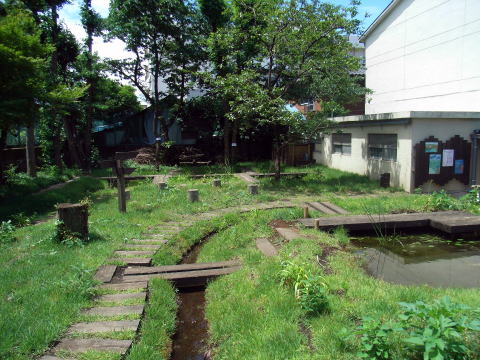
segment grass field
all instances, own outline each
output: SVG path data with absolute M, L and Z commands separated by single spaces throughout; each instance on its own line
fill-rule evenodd
M 1 207 L 0 218 L 7 218 L 16 213 L 33 214 L 40 218 L 52 213 L 56 202 L 76 202 L 88 196 L 93 204 L 90 210 L 90 227 L 91 241 L 81 246 L 67 246 L 53 241 L 55 226 L 53 219 L 38 225 L 19 228 L 15 231 L 16 242 L 0 244 L 0 359 L 25 360 L 41 354 L 74 322 L 79 320 L 79 310 L 92 304 L 94 271 L 125 241 L 137 237 L 162 221 L 177 221 L 185 217 L 196 220 L 195 215 L 212 210 L 281 199 L 312 200 L 329 200 L 357 214 L 378 203 L 378 195 L 382 200 L 382 213 L 403 209 L 424 209 L 431 196 L 383 191 L 373 182 L 359 176 L 315 166 L 306 169 L 310 174 L 303 179 L 282 180 L 280 186 L 269 180 L 262 180 L 260 195 L 248 195 L 245 182 L 228 175 L 222 176 L 222 188 L 213 188 L 209 179 L 193 180 L 184 175 L 169 179 L 167 190 L 161 192 L 149 180 L 130 183 L 131 199 L 128 203 L 126 215 L 117 211 L 116 190 L 108 188 L 97 179 L 83 178 L 62 188 L 36 196 L 20 198 Z M 264 259 L 255 248 L 253 240 L 257 237 L 269 237 L 272 231 L 266 224 L 275 218 L 292 219 L 302 216 L 300 208 L 293 210 L 255 211 L 242 215 L 234 212 L 210 221 L 199 221 L 176 236 L 154 256 L 154 263 L 163 265 L 177 263 L 190 246 L 212 232 L 217 232 L 201 251 L 199 261 L 214 261 L 239 257 L 245 265 L 242 271 L 212 283 L 207 292 L 207 316 L 210 324 L 211 344 L 217 359 L 259 359 L 292 358 L 347 359 L 353 350 L 342 350 L 338 332 L 343 327 L 351 329 L 359 315 L 373 314 L 386 315 L 398 308 L 397 301 L 416 298 L 432 299 L 439 295 L 439 290 L 396 287 L 366 277 L 349 253 L 340 252 L 332 257 L 331 265 L 335 273 L 326 277 L 332 289 L 345 291 L 345 296 L 332 295 L 333 312 L 325 316 L 307 318 L 298 306 L 290 289 L 280 286 L 276 275 L 280 268 L 280 259 L 291 256 L 311 263 L 325 241 L 337 247 L 339 239 L 324 234 L 314 241 L 302 239 L 284 246 L 280 258 Z M 151 298 L 138 338 L 127 359 L 166 359 L 170 348 L 170 338 L 174 331 L 175 291 L 168 283 L 158 280 L 150 284 Z M 477 291 L 447 290 L 454 298 L 473 305 L 479 295 Z M 200 202 L 191 204 L 186 201 L 186 190 L 192 188 L 200 189 Z M 317 349 L 314 355 L 310 352 L 306 335 L 298 329 L 299 322 L 310 328 L 312 345 Z M 105 360 L 113 357 L 92 353 L 85 356 L 87 360 Z M 124 333 L 123 337 L 132 337 L 132 333 Z M 371 300 L 379 301 L 375 307 Z

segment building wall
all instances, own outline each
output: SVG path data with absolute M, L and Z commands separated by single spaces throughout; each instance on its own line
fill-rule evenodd
M 412 130 L 411 125 L 360 126 L 342 128 L 343 133 L 352 133 L 352 146 L 350 155 L 346 155 L 333 153 L 333 148 L 330 135 L 325 137 L 321 143 L 315 145 L 314 158 L 317 163 L 323 164 L 330 167 L 363 175 L 367 175 L 372 179 L 379 179 L 381 174 L 387 172 L 391 174 L 391 186 L 400 187 L 408 191 L 412 190 L 410 188 L 412 180 L 411 171 L 412 147 Z M 397 134 L 398 143 L 397 146 L 397 161 L 381 160 L 368 158 L 368 134 Z
M 374 91 L 365 107 L 366 114 L 405 111 L 480 111 L 480 21 L 480 0 L 404 0 L 365 38 L 366 56 L 366 87 Z

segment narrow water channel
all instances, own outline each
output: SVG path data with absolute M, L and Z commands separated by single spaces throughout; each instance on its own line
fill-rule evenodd
M 209 360 L 207 345 L 208 345 L 208 324 L 205 318 L 205 288 L 197 288 L 181 289 L 178 294 L 179 306 L 177 314 L 177 328 L 176 333 L 173 338 L 173 342 L 171 360 Z M 203 241 L 195 245 L 184 257 L 181 264 L 191 264 L 195 263 L 202 246 L 208 239 L 204 239 Z

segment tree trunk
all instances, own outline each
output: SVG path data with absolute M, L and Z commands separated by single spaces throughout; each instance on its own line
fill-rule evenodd
M 31 177 L 36 177 L 36 167 L 35 144 L 35 126 L 34 122 L 27 127 L 26 132 L 26 154 L 27 174 Z
M 237 162 L 238 158 L 238 145 L 239 147 L 238 138 L 238 129 L 239 131 L 238 121 L 234 121 L 236 122 L 233 122 L 232 135 L 231 143 L 236 145 L 235 146 L 231 145 L 231 163 L 234 164 Z
M 274 145 L 274 163 L 275 181 L 279 181 L 280 179 L 281 167 L 281 154 L 282 146 L 279 131 L 278 125 L 276 125 L 274 130 L 275 134 Z
M 8 128 L 2 128 L 0 132 L 0 184 L 5 184 L 6 180 L 4 172 L 4 166 L 5 168 L 4 159 L 4 151 L 6 147 L 6 142 L 7 138 Z
M 85 154 L 84 169 L 90 174 L 91 166 L 91 150 L 92 146 L 91 141 L 92 126 L 93 120 L 93 107 L 95 91 L 95 81 L 93 73 L 93 27 L 88 20 L 87 31 L 87 38 L 86 43 L 88 51 L 87 52 L 87 57 L 86 66 L 88 74 L 87 79 L 87 83 L 89 87 L 87 99 L 86 113 L 85 140 Z M 89 11 L 91 10 L 91 0 L 86 0 L 85 3 Z
M 77 146 L 76 141 L 76 137 L 74 131 L 74 124 L 71 123 L 67 117 L 65 117 L 63 121 L 64 123 L 64 128 L 70 155 L 72 158 L 75 165 L 79 168 L 84 168 L 84 164 L 82 162 Z
M 225 166 L 230 166 L 231 162 L 231 138 L 232 126 L 231 122 L 227 119 L 225 119 L 224 130 L 224 162 Z
M 61 129 L 55 123 L 55 132 L 53 136 L 54 148 L 54 161 L 56 166 L 60 169 L 64 168 L 63 167 L 61 152 L 62 147 L 61 140 Z

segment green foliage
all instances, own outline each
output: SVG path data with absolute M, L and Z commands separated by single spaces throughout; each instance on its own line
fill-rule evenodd
M 472 310 L 465 305 L 453 303 L 448 296 L 438 300 L 432 304 L 428 304 L 421 301 L 414 303 L 400 303 L 403 309 L 403 313 L 399 316 L 400 320 L 401 331 L 406 334 L 405 343 L 411 346 L 421 354 L 424 360 L 466 360 L 470 359 L 474 352 L 480 350 L 469 348 L 473 339 L 477 339 L 477 347 L 480 333 L 480 322 L 478 318 L 472 319 L 466 315 Z
M 321 277 L 312 273 L 304 264 L 300 264 L 293 261 L 284 261 L 282 264 L 282 268 L 279 274 L 282 285 L 286 285 L 293 286 L 296 299 L 301 307 L 306 313 L 311 315 L 320 314 L 328 310 L 329 306 L 328 294 L 327 286 Z
M 391 350 L 391 344 L 388 338 L 392 331 L 392 328 L 378 320 L 370 318 L 364 318 L 361 325 L 358 327 L 357 331 L 360 335 L 361 344 L 357 355 L 359 358 L 371 360 L 383 360 L 392 359 Z
M 444 190 L 440 190 L 439 192 L 433 192 L 429 197 L 424 207 L 425 211 L 432 211 L 453 210 L 459 210 L 464 209 L 462 205 L 459 201 L 452 197 Z
M 413 303 L 400 303 L 402 311 L 398 316 L 398 322 L 392 325 L 385 324 L 378 320 L 370 318 L 364 318 L 361 325 L 357 330 L 361 341 L 361 347 L 357 355 L 362 358 L 376 360 L 393 359 L 393 341 L 400 339 L 402 344 L 400 351 L 404 357 L 428 360 L 466 360 L 473 359 L 480 349 L 478 338 L 480 331 L 479 310 L 473 311 L 470 307 L 452 302 L 449 297 L 444 297 L 431 303 L 420 301 Z
M 15 226 L 13 225 L 11 220 L 7 220 L 9 221 L 2 221 L 0 224 L 0 245 L 3 244 L 14 242 L 16 239 L 14 235 L 15 230 Z

